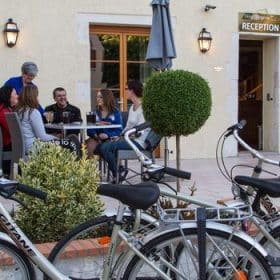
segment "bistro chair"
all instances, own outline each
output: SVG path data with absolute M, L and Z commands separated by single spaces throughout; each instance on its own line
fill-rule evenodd
M 12 112 L 8 113 L 5 113 L 5 115 L 9 129 L 11 138 L 12 145 L 11 160 L 11 171 L 10 176 L 13 180 L 18 170 L 17 169 L 18 164 L 20 159 L 23 158 L 24 160 L 25 156 L 24 138 L 23 133 L 21 127 L 20 121 L 17 114 L 18 113 Z
M 117 153 L 117 168 L 118 166 L 116 182 L 117 181 L 118 183 L 120 180 L 120 168 L 122 160 L 124 160 L 125 164 L 124 165 L 124 169 L 126 172 L 131 171 L 136 174 L 138 175 L 138 173 L 137 172 L 133 170 L 128 168 L 128 160 L 138 160 L 138 158 L 136 154 L 133 150 L 118 150 Z M 147 147 L 146 148 L 143 152 L 147 157 L 151 158 L 154 163 L 154 151 L 159 144 L 161 140 L 161 137 L 152 130 L 150 130 L 145 141 Z M 141 175 L 143 171 L 143 165 L 141 162 Z
M 3 161 L 6 160 L 11 160 L 12 155 L 11 151 L 3 151 L 3 139 L 2 130 L 0 126 L 0 169 L 3 170 Z

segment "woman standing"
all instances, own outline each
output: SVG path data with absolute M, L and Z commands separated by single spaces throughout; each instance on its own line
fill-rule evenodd
M 121 114 L 115 107 L 115 100 L 112 91 L 108 89 L 100 89 L 97 94 L 97 102 L 96 121 L 105 124 L 117 124 L 122 125 L 122 119 Z M 118 128 L 100 129 L 90 129 L 86 132 L 90 138 L 86 141 L 88 153 L 88 156 L 91 157 L 94 152 L 98 153 L 101 144 L 105 142 L 113 140 L 119 137 L 122 130 L 122 126 Z
M 13 111 L 14 107 L 17 105 L 18 101 L 18 96 L 14 88 L 9 86 L 4 86 L 0 88 L 0 125 L 2 133 L 3 143 L 3 151 L 11 151 L 11 139 L 8 125 L 5 117 L 5 113 Z M 9 174 L 10 172 L 10 161 L 8 160 L 4 160 L 2 165 L 3 167 L 3 173 L 5 174 Z

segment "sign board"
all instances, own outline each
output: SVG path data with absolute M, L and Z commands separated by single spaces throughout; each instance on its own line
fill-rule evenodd
M 242 32 L 266 33 L 269 33 L 280 34 L 280 15 L 275 15 L 256 13 L 239 13 L 239 31 Z

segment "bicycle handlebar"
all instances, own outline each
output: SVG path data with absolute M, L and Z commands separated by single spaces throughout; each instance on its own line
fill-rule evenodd
M 162 172 L 169 175 L 184 179 L 190 179 L 191 177 L 191 173 L 189 172 L 183 171 L 168 167 L 160 166 L 153 163 L 152 160 L 139 150 L 138 148 L 133 142 L 130 138 L 130 135 L 135 133 L 139 133 L 140 131 L 150 127 L 152 125 L 148 122 L 146 122 L 142 124 L 134 127 L 130 129 L 125 132 L 124 137 L 126 141 L 129 145 L 135 152 L 138 158 L 143 165 L 143 166 L 147 168 L 148 173 L 153 173 L 153 174 L 157 173 Z
M 232 134 L 239 144 L 253 155 L 253 156 L 266 163 L 278 166 L 280 166 L 280 162 L 270 159 L 266 158 L 257 151 L 250 146 L 242 139 L 240 137 L 238 133 L 239 130 L 243 129 L 246 124 L 246 122 L 245 120 L 241 120 L 240 122 L 232 126 L 227 129 L 228 133 L 224 136 L 226 137 Z
M 3 178 L 0 178 L 0 193 L 7 196 L 8 197 L 12 196 L 16 191 L 18 191 L 26 194 L 40 199 L 45 200 L 47 196 L 47 193 L 43 191 L 39 190 L 24 184 L 19 183 L 16 181 L 11 180 Z
M 243 140 L 239 137 L 237 128 L 233 132 L 234 137 L 241 146 L 242 146 L 253 155 L 253 156 L 266 163 L 278 166 L 280 166 L 280 162 L 278 161 L 266 158 L 262 155 L 256 150 L 254 149 L 250 146 Z
M 151 123 L 150 122 L 146 122 L 144 123 L 134 127 L 136 133 L 141 131 L 147 128 L 150 128 L 151 127 Z
M 47 198 L 47 193 L 43 191 L 30 187 L 30 186 L 18 183 L 17 188 L 17 190 L 30 196 L 31 196 L 44 200 Z
M 190 178 L 191 180 L 191 173 L 189 172 L 168 167 L 164 167 L 163 170 L 164 173 L 172 176 L 180 178 L 189 180 Z
M 245 126 L 247 122 L 245 121 L 247 120 L 241 120 L 240 122 L 231 126 L 227 129 L 227 133 L 226 133 L 225 137 L 227 137 L 233 134 L 234 131 L 243 129 Z

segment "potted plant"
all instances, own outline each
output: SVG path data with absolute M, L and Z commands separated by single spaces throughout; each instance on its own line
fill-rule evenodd
M 211 92 L 209 87 L 207 81 L 198 74 L 183 70 L 173 70 L 160 73 L 156 73 L 147 80 L 144 88 L 143 107 L 145 118 L 147 121 L 151 121 L 153 130 L 157 133 L 163 136 L 176 136 L 176 164 L 178 169 L 180 169 L 180 135 L 186 136 L 196 132 L 206 121 L 210 114 L 212 102 L 211 99 Z M 180 191 L 180 187 L 179 180 L 177 180 L 177 190 Z
M 16 178 L 20 182 L 47 192 L 48 194 L 46 202 L 20 193 L 18 198 L 26 205 L 18 210 L 15 215 L 16 222 L 33 242 L 38 243 L 54 241 L 58 240 L 70 229 L 76 225 L 89 219 L 99 215 L 102 211 L 103 204 L 97 196 L 96 191 L 99 181 L 99 170 L 95 159 L 88 159 L 84 149 L 82 159 L 77 160 L 76 155 L 69 150 L 51 143 L 36 142 L 27 162 L 20 161 L 21 174 Z

